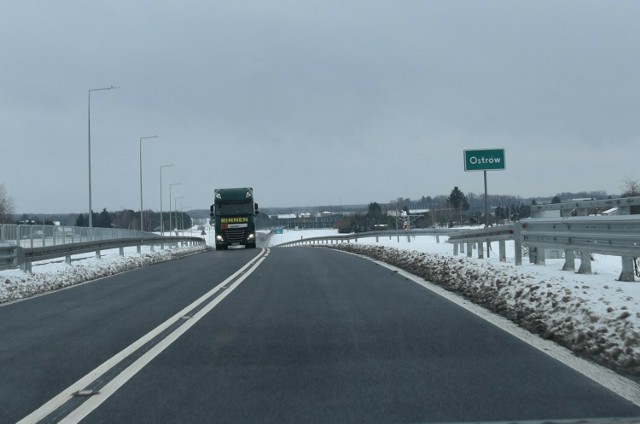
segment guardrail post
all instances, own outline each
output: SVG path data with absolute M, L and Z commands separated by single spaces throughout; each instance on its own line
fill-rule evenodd
M 545 265 L 546 254 L 546 250 L 543 248 L 536 248 L 536 259 L 535 264 L 538 265 Z
M 506 262 L 506 243 L 504 240 L 500 240 L 499 243 L 499 261 L 502 262 Z
M 478 259 L 484 259 L 484 246 L 482 242 L 479 242 L 477 243 Z
M 456 256 L 458 255 L 459 246 L 458 243 L 453 243 L 453 255 Z
M 537 255 L 537 248 L 534 246 L 529 245 L 529 263 L 536 263 Z
M 580 274 L 590 274 L 592 273 L 591 262 L 591 256 L 590 252 L 582 251 L 580 252 L 581 264 L 577 273 Z
M 119 249 L 119 255 L 122 257 L 124 257 L 124 249 L 125 248 L 121 247 Z
M 66 257 L 65 255 L 65 264 L 70 265 L 71 265 L 71 255 L 67 255 Z
M 472 256 L 473 247 L 473 243 L 469 242 L 467 244 L 467 257 L 471 258 Z
M 570 249 L 567 249 L 563 252 L 565 252 L 565 261 L 562 270 L 567 271 L 575 271 L 575 255 L 574 251 Z
M 440 237 L 437 233 L 436 238 L 436 242 L 439 243 L 440 243 Z
M 520 223 L 513 224 L 513 231 L 515 252 L 515 265 L 522 265 L 522 237 L 521 233 L 522 227 Z
M 491 246 L 490 240 L 486 242 L 487 254 L 487 258 L 490 258 Z
M 460 244 L 459 242 L 460 248 L 460 253 L 465 253 L 465 245 L 462 241 Z
M 32 273 L 32 264 L 30 261 L 26 261 L 22 263 L 20 267 L 22 271 L 28 273 Z
M 44 225 L 42 227 L 41 233 L 42 231 L 42 245 L 43 247 L 46 246 L 46 229 Z
M 635 281 L 634 262 L 634 257 L 622 257 L 622 271 L 619 277 L 619 281 L 627 282 L 631 282 Z
M 101 259 L 101 250 L 99 249 L 97 249 L 95 253 L 96 260 L 97 259 Z
M 23 248 L 19 246 L 16 246 L 16 254 L 15 261 L 14 265 L 20 265 L 26 262 L 25 252 Z

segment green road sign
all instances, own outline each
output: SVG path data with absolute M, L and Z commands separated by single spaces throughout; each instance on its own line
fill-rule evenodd
M 475 171 L 498 170 L 505 170 L 505 158 L 504 149 L 485 149 L 483 150 L 464 150 L 464 161 L 465 171 Z

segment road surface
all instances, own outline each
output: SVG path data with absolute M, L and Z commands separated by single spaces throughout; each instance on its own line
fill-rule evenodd
M 640 416 L 640 408 L 480 318 L 386 268 L 356 256 L 321 248 L 277 248 L 213 251 L 135 270 L 66 290 L 0 307 L 0 422 L 81 422 L 298 423 L 363 422 L 372 423 L 555 420 Z

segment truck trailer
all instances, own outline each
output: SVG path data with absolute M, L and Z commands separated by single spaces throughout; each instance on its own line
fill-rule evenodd
M 225 188 L 225 189 L 214 189 L 214 203 L 210 208 L 210 224 L 215 228 L 215 246 L 217 250 L 225 250 L 230 246 L 238 246 L 243 245 L 247 248 L 256 248 L 255 216 L 259 213 L 258 205 L 254 200 L 252 188 Z

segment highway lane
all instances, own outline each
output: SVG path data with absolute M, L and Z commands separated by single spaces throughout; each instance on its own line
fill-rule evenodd
M 53 293 L 0 307 L 0 423 L 15 422 L 39 407 L 71 384 L 179 311 L 236 271 L 258 254 L 259 250 L 239 250 L 230 255 L 222 255 L 212 251 L 146 267 Z
M 131 422 L 325 423 L 330 422 L 441 422 L 603 418 L 640 415 L 640 409 L 586 378 L 463 309 L 391 271 L 366 260 L 327 249 L 291 248 L 271 250 L 265 261 L 225 299 L 86 417 L 86 423 Z M 218 252 L 232 260 L 239 251 Z

